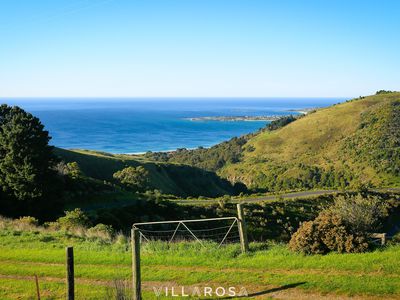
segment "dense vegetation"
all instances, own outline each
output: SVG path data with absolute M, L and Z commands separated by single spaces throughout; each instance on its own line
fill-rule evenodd
M 344 140 L 343 148 L 343 152 L 354 159 L 355 163 L 361 164 L 367 162 L 376 172 L 385 173 L 398 177 L 400 176 L 400 130 L 399 126 L 400 122 L 400 101 L 392 101 L 390 102 L 382 102 L 364 111 L 361 115 L 360 123 L 356 132 Z
M 182 149 L 178 149 L 173 152 L 158 152 L 154 153 L 150 152 L 146 153 L 145 157 L 152 160 L 185 164 L 211 171 L 216 171 L 228 163 L 235 163 L 239 161 L 242 155 L 243 150 L 242 147 L 247 141 L 249 138 L 249 134 L 248 136 L 236 137 L 228 141 L 216 145 L 210 148 L 199 148 L 194 150 Z
M 127 231 L 133 223 L 141 222 L 171 220 L 225 217 L 237 216 L 236 204 L 225 197 L 213 204 L 181 205 L 163 199 L 161 195 L 147 193 L 146 197 L 129 200 L 125 202 L 117 202 L 116 206 L 81 205 L 91 225 L 102 224 L 112 225 L 113 229 Z M 331 194 L 311 198 L 285 199 L 279 199 L 266 202 L 245 204 L 246 221 L 248 226 L 248 233 L 250 241 L 262 241 L 273 240 L 281 242 L 288 242 L 294 232 L 295 233 L 302 223 L 314 220 L 321 212 L 334 204 L 341 196 Z M 370 193 L 358 195 L 367 202 L 370 197 L 387 204 L 388 211 L 384 218 L 379 219 L 376 226 L 371 227 L 369 231 L 363 229 L 362 232 L 381 231 L 386 232 L 400 222 L 396 216 L 400 216 L 400 195 L 395 193 Z M 347 200 L 352 194 L 345 193 L 344 196 Z M 375 216 L 379 215 L 373 210 L 369 210 Z M 369 220 L 366 212 L 363 220 Z

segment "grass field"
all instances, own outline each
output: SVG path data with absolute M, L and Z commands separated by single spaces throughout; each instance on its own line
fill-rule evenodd
M 204 247 L 193 243 L 178 243 L 169 245 L 165 243 L 155 242 L 142 245 L 142 275 L 145 300 L 156 298 L 152 288 L 164 286 L 187 287 L 221 286 L 226 287 L 245 287 L 251 298 L 265 299 L 270 298 L 293 299 L 326 298 L 345 299 L 351 296 L 360 299 L 400 299 L 400 245 L 393 245 L 364 254 L 331 254 L 323 256 L 304 256 L 290 252 L 285 245 L 273 244 L 251 244 L 251 254 L 242 255 L 238 245 L 230 245 L 218 250 L 215 244 L 208 244 Z M 72 236 L 62 232 L 56 233 L 8 230 L 2 229 L 0 233 L 0 299 L 35 299 L 35 284 L 33 276 L 38 274 L 42 299 L 63 299 L 65 295 L 65 249 L 65 245 L 73 245 L 75 253 L 76 299 L 108 299 L 113 291 L 117 280 L 129 280 L 131 272 L 130 265 L 131 261 L 129 245 L 126 240 L 110 243 L 98 240 L 89 240 Z

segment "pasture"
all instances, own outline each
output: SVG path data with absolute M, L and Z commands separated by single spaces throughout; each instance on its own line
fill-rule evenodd
M 333 298 L 346 299 L 350 297 L 354 299 L 400 299 L 400 245 L 391 245 L 363 254 L 335 254 L 306 256 L 290 252 L 284 244 L 262 243 L 250 244 L 251 252 L 243 255 L 238 244 L 229 245 L 219 249 L 211 242 L 204 246 L 191 242 L 184 242 L 168 244 L 164 242 L 151 242 L 142 245 L 141 253 L 144 299 L 157 299 L 152 287 L 216 287 L 245 287 L 249 295 L 248 299 L 268 299 L 273 298 L 284 299 Z M 109 242 L 99 239 L 89 239 L 61 231 L 56 233 L 41 231 L 0 229 L 0 299 L 36 299 L 34 275 L 38 276 L 42 299 L 65 299 L 65 246 L 74 245 L 75 257 L 76 299 L 109 299 L 111 294 L 115 293 L 115 286 L 128 285 L 131 274 L 131 254 L 128 240 L 122 237 Z M 181 297 L 169 297 L 177 300 Z

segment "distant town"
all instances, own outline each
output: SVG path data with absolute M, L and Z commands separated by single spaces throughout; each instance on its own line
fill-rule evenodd
M 277 115 L 245 116 L 214 116 L 198 117 L 186 118 L 187 120 L 194 121 L 274 121 L 280 119 L 280 118 L 289 116 L 291 114 L 286 114 L 288 115 Z M 295 109 L 287 110 L 291 112 L 296 112 L 300 114 L 306 114 L 312 111 L 316 110 L 316 108 L 303 108 L 305 109 L 301 109 L 297 110 Z
M 201 117 L 187 118 L 188 120 L 193 121 L 274 121 L 284 116 L 282 115 L 274 115 L 272 116 L 213 116 Z

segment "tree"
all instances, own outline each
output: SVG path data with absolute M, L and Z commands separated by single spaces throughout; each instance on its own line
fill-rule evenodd
M 87 227 L 91 224 L 89 219 L 83 211 L 79 208 L 75 208 L 74 210 L 70 211 L 65 211 L 65 216 L 61 217 L 57 219 L 57 223 L 64 229 L 70 229 L 80 227 Z
M 72 162 L 66 163 L 62 161 L 58 163 L 55 168 L 58 173 L 62 176 L 67 176 L 73 179 L 78 179 L 83 176 L 83 174 L 77 162 Z
M 123 169 L 113 174 L 114 179 L 118 180 L 120 183 L 130 188 L 138 190 L 142 190 L 146 189 L 149 181 L 149 177 L 148 179 L 149 174 L 147 170 L 143 167 L 142 166 L 134 167 L 130 166 L 128 167 Z
M 4 104 L 0 106 L 0 183 L 2 194 L 6 195 L 0 202 L 0 211 L 15 215 L 21 215 L 25 213 L 29 213 L 35 215 L 41 214 L 45 208 L 54 208 L 48 203 L 57 186 L 55 182 L 56 177 L 53 168 L 56 160 L 52 152 L 52 147 L 48 145 L 50 137 L 38 118 L 16 106 L 12 107 Z

